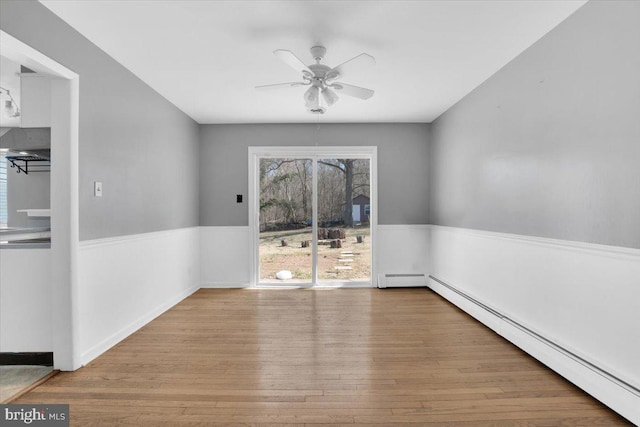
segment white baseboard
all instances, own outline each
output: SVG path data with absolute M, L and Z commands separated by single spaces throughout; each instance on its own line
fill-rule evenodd
M 345 289 L 374 288 L 377 287 L 371 282 L 336 282 L 334 283 L 327 283 L 321 284 L 316 286 L 315 289 L 336 289 L 340 288 Z
M 636 285 L 640 272 L 640 250 L 480 231 L 433 226 L 431 230 L 431 276 L 441 281 L 429 280 L 432 289 L 468 313 L 631 421 L 640 424 L 640 364 L 640 331 L 637 320 L 637 303 L 640 299 L 640 288 Z
M 504 319 L 501 330 L 501 335 L 508 340 L 552 369 L 620 414 L 636 424 L 640 424 L 640 394 L 632 388 L 623 384 L 596 368 L 557 347 L 543 339 L 537 338 L 521 327 Z
M 199 288 L 206 289 L 241 289 L 250 287 L 249 283 L 225 282 L 211 282 L 207 283 L 202 283 Z
M 252 286 L 248 283 L 224 282 L 201 283 L 200 288 L 205 289 L 237 289 L 252 288 Z M 315 287 L 316 289 L 353 288 L 375 288 L 375 286 L 369 282 L 357 282 L 349 283 L 345 282 L 343 283 L 328 283 L 319 285 Z M 308 286 L 286 283 L 280 284 L 274 283 L 273 285 L 265 284 L 261 284 L 255 287 L 257 288 L 266 289 L 289 289 L 308 288 Z
M 79 254 L 79 288 L 78 295 L 79 317 L 78 321 L 79 339 L 78 345 L 81 363 L 86 364 L 195 291 L 199 288 L 199 231 L 197 227 L 180 229 L 81 242 Z
M 476 302 L 472 302 L 460 293 L 453 290 L 436 281 L 431 277 L 429 277 L 429 287 L 434 291 L 494 331 L 499 334 L 501 329 L 502 323 L 501 317 L 487 308 L 477 301 Z
M 81 356 L 81 363 L 83 366 L 87 364 L 150 322 L 160 315 L 200 289 L 199 285 L 195 285 L 188 289 L 181 292 L 143 315 L 131 323 L 82 353 Z
M 484 307 L 476 301 L 466 297 L 430 277 L 430 288 L 437 293 L 521 349 L 628 419 L 637 424 L 640 422 L 640 394 L 631 387 L 619 381 L 585 361 L 565 351 L 560 347 L 516 324 L 488 307 Z

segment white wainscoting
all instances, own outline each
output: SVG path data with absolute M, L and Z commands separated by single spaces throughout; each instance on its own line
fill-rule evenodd
M 248 226 L 200 226 L 200 283 L 202 288 L 239 288 L 248 287 L 250 283 L 251 258 L 252 254 L 250 246 L 250 230 Z
M 0 352 L 53 352 L 52 310 L 51 249 L 0 249 Z
M 430 226 L 422 224 L 403 224 L 399 225 L 378 225 L 377 246 L 377 269 L 378 281 L 383 280 L 385 274 L 423 274 L 428 275 L 430 271 L 428 255 L 430 251 Z
M 199 240 L 200 236 L 198 227 L 186 228 L 80 242 L 79 259 L 79 344 L 82 365 L 86 364 L 195 291 L 199 288 Z
M 431 280 L 431 288 L 633 422 L 640 423 L 640 316 L 640 250 L 456 228 L 432 226 L 430 240 L 431 275 L 444 284 Z
M 250 227 L 238 226 L 223 227 L 217 226 L 202 226 L 201 231 L 200 249 L 201 253 L 201 287 L 206 288 L 229 288 L 248 287 L 250 283 L 250 269 L 252 252 L 250 246 Z M 378 225 L 378 232 L 376 245 L 378 270 L 379 274 L 428 273 L 427 255 L 429 248 L 429 225 Z

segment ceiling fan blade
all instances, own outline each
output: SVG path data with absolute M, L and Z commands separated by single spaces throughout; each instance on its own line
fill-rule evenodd
M 322 90 L 322 95 L 324 100 L 327 105 L 327 106 L 331 106 L 337 102 L 339 98 L 337 94 L 332 90 L 327 87 Z
M 288 83 L 284 83 L 274 84 L 255 86 L 256 89 L 272 89 L 288 87 L 297 87 L 307 85 L 310 83 L 298 82 L 290 82 Z
M 335 67 L 326 74 L 333 76 L 336 72 L 338 76 L 334 78 L 347 76 L 347 77 L 376 64 L 374 57 L 365 53 L 359 55 Z
M 298 72 L 308 76 L 313 76 L 313 72 L 294 54 L 291 51 L 279 49 L 274 51 L 274 55 L 276 56 L 285 63 Z
M 342 83 L 333 83 L 330 87 L 335 90 L 339 93 L 350 96 L 365 100 L 370 98 L 374 95 L 375 91 L 373 90 L 356 86 Z

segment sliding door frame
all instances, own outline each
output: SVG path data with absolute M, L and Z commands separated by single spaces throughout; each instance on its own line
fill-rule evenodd
M 344 158 L 351 159 L 368 159 L 370 163 L 371 226 L 371 269 L 369 282 L 335 282 L 319 283 L 323 287 L 374 287 L 376 272 L 377 211 L 377 146 L 275 146 L 261 147 L 249 146 L 248 151 L 248 178 L 249 188 L 248 199 L 250 240 L 249 244 L 251 256 L 250 269 L 250 287 L 260 287 L 259 272 L 259 239 L 260 235 L 259 218 L 260 213 L 259 204 L 260 197 L 259 168 L 260 158 L 271 158 L 312 159 L 315 172 L 318 159 L 324 159 Z M 286 284 L 286 287 L 301 287 L 318 286 L 317 279 L 317 234 L 318 216 L 316 199 L 317 195 L 318 180 L 317 173 L 313 173 L 312 186 L 313 201 L 312 218 L 312 233 L 313 237 L 312 254 L 313 269 L 311 283 L 295 286 Z

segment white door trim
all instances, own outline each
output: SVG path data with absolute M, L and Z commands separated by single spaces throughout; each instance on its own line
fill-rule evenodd
M 74 370 L 80 367 L 79 341 L 78 272 L 79 230 L 79 161 L 78 156 L 79 134 L 79 76 L 67 68 L 0 29 L 0 44 L 3 55 L 32 69 L 52 76 L 51 99 L 51 146 L 52 156 L 55 160 L 51 169 L 52 274 L 52 309 L 54 368 L 62 370 Z
M 250 269 L 250 287 L 258 287 L 259 261 L 258 245 L 259 241 L 259 193 L 260 189 L 258 172 L 259 160 L 266 157 L 311 159 L 315 162 L 321 158 L 341 158 L 370 159 L 371 200 L 371 275 L 369 283 L 364 282 L 323 284 L 320 286 L 351 287 L 374 286 L 374 279 L 377 275 L 376 267 L 377 207 L 377 146 L 268 146 L 262 147 L 248 146 L 248 174 L 249 190 L 248 194 L 249 222 L 249 243 L 251 256 Z M 314 207 L 313 217 L 314 231 L 317 226 L 317 212 Z M 314 195 L 317 194 L 317 180 L 314 173 Z M 314 235 L 314 241 L 317 235 L 317 231 Z M 316 282 L 311 285 L 316 286 Z

